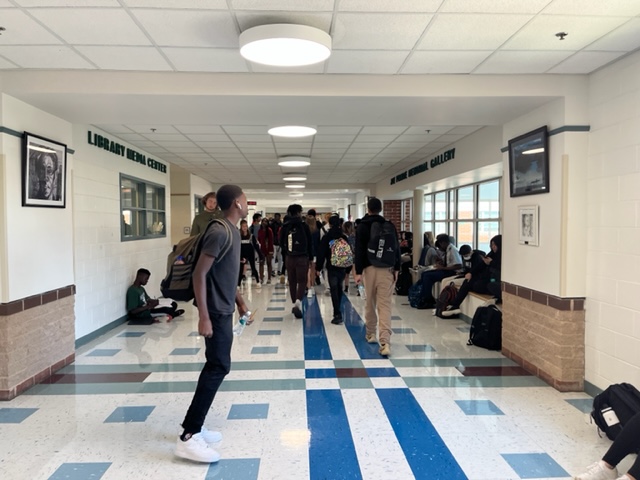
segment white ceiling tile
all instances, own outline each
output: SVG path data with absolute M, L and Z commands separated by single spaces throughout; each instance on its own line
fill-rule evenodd
M 355 135 L 360 131 L 362 127 L 352 126 L 331 126 L 323 125 L 317 127 L 318 132 L 317 136 L 324 135 L 340 135 L 344 134 Z
M 9 0 L 0 0 L 0 8 L 15 8 L 15 4 L 14 6 Z
M 339 13 L 336 17 L 335 26 L 333 34 L 333 45 L 335 49 L 358 49 L 405 50 L 413 48 L 431 19 L 434 15 L 426 14 L 369 14 Z
M 101 69 L 112 70 L 147 71 L 163 71 L 172 70 L 171 67 L 160 53 L 153 47 L 131 47 L 109 46 L 78 46 L 75 48 L 84 55 Z
M 130 129 L 128 133 L 117 133 L 118 136 L 120 139 L 132 142 L 135 141 L 138 145 L 142 140 L 144 143 L 145 139 L 142 135 L 135 133 L 130 133 Z M 155 143 L 146 141 L 150 144 L 152 144 L 147 146 L 152 146 L 156 145 Z M 115 134 L 116 134 L 115 132 L 109 132 Z
M 130 7 L 164 8 L 196 9 L 206 9 L 227 10 L 227 4 L 226 0 L 191 0 L 187 1 L 181 0 L 123 0 Z
M 314 27 L 329 33 L 331 25 L 332 13 L 314 13 L 300 12 L 278 11 L 261 12 L 241 11 L 236 14 L 238 23 L 242 32 L 248 29 L 259 25 L 283 23 L 290 24 L 299 24 Z
M 442 0 L 351 0 L 340 0 L 339 7 L 339 11 L 344 12 L 412 12 L 419 13 L 436 12 L 442 3 Z
M 228 12 L 206 11 L 161 10 L 141 9 L 132 9 L 131 11 L 141 23 L 145 29 L 152 37 L 157 45 L 166 46 L 229 48 L 238 49 L 238 32 L 231 16 Z
M 153 140 L 165 140 L 169 139 L 176 140 L 185 140 L 187 139 L 170 125 L 164 125 L 146 124 L 144 125 L 125 125 L 130 129 L 136 133 L 140 133 Z
M 185 134 L 189 139 L 196 142 L 228 142 L 229 140 L 228 136 L 222 133 L 217 134 Z
M 277 67 L 258 64 L 259 63 L 250 62 L 252 72 L 259 73 L 268 73 L 291 74 L 318 74 L 323 73 L 325 61 L 316 64 L 297 67 Z
M 539 15 L 512 37 L 501 49 L 506 50 L 570 50 L 577 51 L 618 27 L 628 19 L 621 17 L 582 17 L 559 15 Z M 554 35 L 559 32 L 568 32 L 564 40 L 560 40 Z
M 96 127 L 101 129 L 109 133 L 115 134 L 126 133 L 132 133 L 132 130 L 124 125 L 118 125 L 120 124 L 116 125 L 95 125 Z
M 397 135 L 401 134 L 407 130 L 408 126 L 366 126 L 361 130 L 361 135 L 368 135 L 391 134 Z
M 318 133 L 315 137 L 314 141 L 314 145 L 337 142 L 346 142 L 350 143 L 354 140 L 355 136 L 354 134 L 322 134 Z
M 11 69 L 19 68 L 17 65 L 7 59 L 0 57 L 0 69 L 4 70 Z
M 274 147 L 273 143 L 269 142 L 235 142 L 236 146 L 244 151 L 246 147 L 254 149 L 258 148 L 263 150 L 267 149 L 272 151 Z
M 203 148 L 209 149 L 214 148 L 235 148 L 234 144 L 230 141 L 224 142 L 204 142 L 201 141 L 197 142 L 193 142 L 195 143 L 199 146 Z
M 268 127 L 262 125 L 258 126 L 249 126 L 223 125 L 222 127 L 225 132 L 229 134 L 257 134 L 261 135 L 265 133 L 268 129 Z
M 31 44 L 46 45 L 46 44 L 55 45 L 63 43 L 36 21 L 18 9 L 5 9 L 1 12 L 2 16 L 1 23 L 7 29 L 2 35 L 1 39 L 3 45 L 25 45 Z
M 117 0 L 15 0 L 17 4 L 23 7 L 121 7 Z
M 401 71 L 402 74 L 458 74 L 469 73 L 473 70 L 493 52 L 491 51 L 415 51 L 411 56 Z
M 548 14 L 575 15 L 591 15 L 614 16 L 635 16 L 640 15 L 640 3 L 636 0 L 554 0 L 541 13 Z
M 120 9 L 105 9 L 101 8 L 93 9 L 76 8 L 52 9 L 47 8 L 43 9 L 34 9 L 29 12 L 67 42 L 76 45 L 150 45 L 150 41 L 125 11 Z
M 431 135 L 439 135 L 444 134 L 450 131 L 454 126 L 432 126 L 426 125 L 424 126 L 413 126 L 408 129 L 405 133 L 405 135 L 417 135 L 415 134 L 423 135 L 427 133 Z M 429 132 L 425 131 L 429 130 Z
M 186 153 L 180 156 L 185 159 L 196 160 L 204 160 L 211 159 L 210 155 L 209 155 L 205 153 Z
M 267 134 L 244 135 L 242 134 L 229 134 L 230 138 L 235 142 L 264 142 L 271 143 L 271 137 Z
M 177 154 L 192 153 L 200 153 L 203 151 L 199 148 L 194 146 L 186 147 L 188 146 L 175 147 L 171 147 L 167 146 L 166 149 L 170 152 Z
M 466 14 L 439 14 L 430 25 L 427 32 L 418 45 L 418 50 L 492 50 L 499 47 L 531 19 L 532 15 Z
M 501 13 L 524 14 L 535 14 L 541 11 L 548 4 L 550 0 L 445 0 L 439 12 L 472 13 Z
M 155 142 L 158 146 L 165 148 L 174 147 L 194 147 L 194 143 L 187 141 L 167 141 L 159 140 Z
M 456 126 L 451 130 L 447 133 L 453 134 L 457 134 L 468 135 L 484 127 L 480 126 Z
M 628 52 L 640 48 L 640 18 L 634 18 L 586 47 L 586 50 L 615 51 Z
M 355 50 L 334 50 L 328 61 L 327 73 L 345 73 L 356 74 L 360 73 L 371 74 L 396 74 L 409 53 L 409 50 L 401 51 L 377 51 Z
M 224 134 L 220 126 L 206 125 L 175 125 L 175 128 L 180 132 L 187 135 L 196 134 Z
M 94 67 L 71 49 L 65 46 L 0 46 L 0 55 L 24 68 L 53 69 L 94 69 Z
M 238 49 L 200 48 L 174 48 L 164 47 L 163 51 L 178 71 L 193 72 L 248 72 L 247 64 L 240 55 Z
M 625 53 L 621 52 L 596 52 L 582 51 L 584 52 L 579 52 L 548 71 L 548 73 L 563 74 L 587 74 L 607 64 Z
M 558 51 L 498 51 L 475 70 L 474 73 L 485 74 L 537 74 L 545 72 L 571 55 L 574 52 Z
M 324 11 L 333 12 L 334 0 L 306 0 L 302 2 L 299 0 L 232 0 L 232 5 L 235 10 L 259 10 L 268 11 L 272 10 L 283 11 Z

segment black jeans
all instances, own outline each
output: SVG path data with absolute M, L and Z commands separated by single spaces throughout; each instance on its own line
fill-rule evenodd
M 260 281 L 259 273 L 256 267 L 255 258 L 253 255 L 246 259 L 246 261 L 250 266 L 252 274 L 256 281 L 256 283 Z M 242 278 L 245 268 L 246 263 L 240 262 L 240 269 L 238 281 L 238 286 L 240 286 L 242 282 Z
M 623 428 L 603 458 L 604 461 L 610 465 L 615 466 L 629 454 L 636 453 L 640 450 L 640 412 L 633 417 L 629 421 Z M 640 454 L 628 472 L 632 476 L 637 479 L 640 479 Z
M 286 267 L 289 284 L 290 295 L 293 303 L 297 300 L 301 300 L 304 296 L 307 283 L 309 266 L 309 258 L 305 255 L 287 255 L 286 260 Z
M 485 279 L 480 279 L 474 280 L 472 277 L 471 281 L 465 280 L 459 289 L 455 299 L 452 303 L 452 307 L 458 308 L 464 300 L 470 291 L 481 294 L 488 294 L 498 299 L 501 299 L 501 284 L 499 281 L 495 282 L 489 282 Z
M 196 434 L 200 432 L 215 396 L 223 380 L 230 370 L 231 360 L 230 354 L 233 340 L 233 314 L 223 315 L 214 315 L 210 313 L 213 329 L 213 336 L 205 339 L 205 350 L 206 362 L 199 377 L 195 393 L 182 425 L 186 433 Z
M 334 317 L 342 318 L 341 309 L 341 303 L 343 295 L 343 286 L 346 273 L 344 269 L 328 268 L 327 273 L 328 281 L 331 295 Z
M 172 302 L 170 307 L 166 307 L 156 308 L 152 310 L 152 313 L 160 313 L 174 317 L 178 306 L 176 302 Z

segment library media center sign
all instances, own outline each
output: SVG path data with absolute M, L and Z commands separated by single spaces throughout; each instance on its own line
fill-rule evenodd
M 117 155 L 119 155 L 137 163 L 148 166 L 148 167 L 159 171 L 163 173 L 167 172 L 166 165 L 158 161 L 151 158 L 147 158 L 145 155 L 125 146 L 100 135 L 88 131 L 88 143 Z
M 429 161 L 427 161 L 416 166 L 391 178 L 390 183 L 392 185 L 423 172 L 436 167 L 455 158 L 455 147 L 435 157 Z

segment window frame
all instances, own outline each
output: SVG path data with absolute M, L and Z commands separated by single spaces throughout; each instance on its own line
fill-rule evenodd
M 126 242 L 150 239 L 167 238 L 167 210 L 166 187 L 167 186 L 122 173 L 119 173 L 119 180 L 120 206 L 120 238 L 121 242 Z M 124 180 L 130 181 L 137 184 L 138 198 L 139 207 L 126 207 L 126 210 L 134 211 L 139 213 L 138 220 L 142 227 L 137 230 L 144 233 L 141 235 L 133 235 L 125 236 L 123 217 L 124 208 L 122 185 Z M 164 224 L 163 233 L 155 234 L 147 233 L 147 213 L 159 213 L 164 214 Z M 162 191 L 161 192 L 164 209 L 146 208 L 146 192 L 147 186 L 151 186 Z

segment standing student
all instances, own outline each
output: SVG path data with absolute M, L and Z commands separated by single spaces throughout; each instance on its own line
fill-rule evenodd
M 274 239 L 272 230 L 269 226 L 269 222 L 267 218 L 263 218 L 261 222 L 261 226 L 258 232 L 258 242 L 260 246 L 260 250 L 261 254 L 260 259 L 260 277 L 263 284 L 265 283 L 264 272 L 265 262 L 267 266 L 268 277 L 266 283 L 270 284 L 273 276 L 272 263 L 274 251 Z
M 351 246 L 353 252 L 355 252 L 355 230 L 353 222 L 349 221 L 345 221 L 342 226 L 343 231 L 347 237 L 349 245 Z M 347 271 L 345 279 L 344 293 L 348 294 L 349 285 L 349 281 L 350 275 L 355 277 L 355 264 Z
M 318 254 L 318 250 L 320 242 L 320 231 L 317 227 L 317 222 L 314 216 L 307 215 L 306 219 L 306 223 L 311 233 L 313 258 L 309 266 L 309 271 L 307 283 L 307 288 L 310 296 L 313 295 L 314 290 L 314 286 L 316 283 L 316 277 L 321 273 L 321 269 L 316 270 L 316 262 L 315 260 Z
M 329 229 L 320 242 L 317 258 L 317 266 L 318 270 L 322 270 L 326 260 L 327 274 L 327 281 L 329 285 L 332 302 L 333 312 L 333 318 L 331 323 L 338 325 L 343 323 L 343 319 L 341 311 L 341 305 L 343 294 L 342 290 L 346 272 L 352 268 L 338 267 L 331 264 L 332 250 L 332 245 L 336 240 L 341 239 L 348 243 L 348 239 L 340 227 L 340 220 L 338 216 L 332 216 L 329 220 Z
M 252 218 L 252 224 L 249 229 L 253 236 L 257 238 L 259 229 L 260 229 L 262 216 L 260 213 L 255 213 Z
M 261 285 L 258 271 L 256 267 L 255 260 L 256 254 L 260 256 L 261 252 L 257 241 L 250 231 L 246 220 L 242 220 L 240 224 L 240 239 L 241 246 L 240 255 L 241 261 L 238 282 L 238 286 L 240 286 L 242 281 L 247 263 L 250 264 L 251 272 L 256 282 L 256 287 L 260 288 Z
M 222 211 L 217 207 L 216 192 L 209 192 L 201 199 L 204 206 L 204 211 L 194 217 L 190 233 L 190 236 L 194 236 L 204 232 L 209 222 L 214 219 L 218 218 L 222 218 Z
M 231 350 L 233 339 L 233 314 L 236 305 L 240 315 L 244 315 L 248 309 L 241 295 L 237 290 L 234 279 L 239 269 L 240 255 L 240 234 L 235 224 L 247 215 L 248 209 L 246 197 L 241 188 L 235 185 L 224 185 L 217 191 L 217 200 L 224 216 L 223 220 L 227 225 L 215 224 L 207 232 L 203 240 L 202 249 L 193 274 L 193 287 L 199 315 L 198 332 L 204 337 L 206 362 L 200 374 L 194 395 L 182 424 L 183 432 L 177 439 L 175 454 L 180 457 L 198 462 L 211 463 L 219 461 L 220 455 L 208 445 L 222 439 L 221 433 L 204 429 L 204 422 L 217 392 L 223 380 L 230 370 L 231 362 Z
M 282 275 L 283 269 L 283 263 L 281 247 L 280 248 L 279 241 L 280 231 L 282 226 L 281 215 L 280 213 L 275 213 L 273 218 L 270 224 L 273 234 L 274 242 L 274 268 L 278 275 Z

